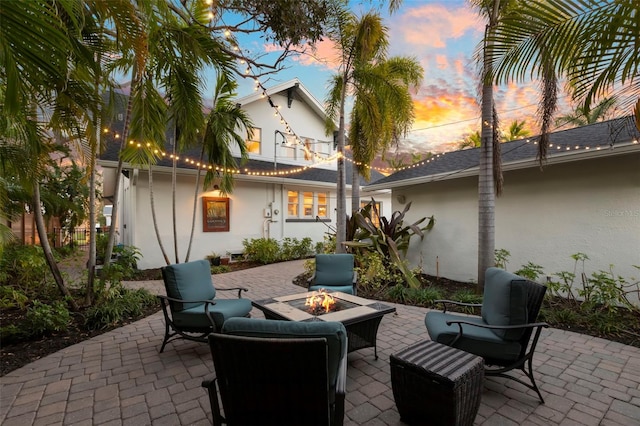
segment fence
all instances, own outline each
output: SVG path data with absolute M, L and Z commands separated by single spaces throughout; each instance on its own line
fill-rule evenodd
M 62 228 L 53 228 L 53 242 L 55 247 L 60 247 L 70 245 L 82 248 L 89 247 L 89 241 L 90 233 L 88 228 L 75 228 L 71 233 L 69 230 Z

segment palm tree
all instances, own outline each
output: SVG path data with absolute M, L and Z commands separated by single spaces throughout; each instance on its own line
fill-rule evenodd
M 507 142 L 515 140 L 524 138 L 530 136 L 530 132 L 525 128 L 526 122 L 525 120 L 519 122 L 516 118 L 510 125 L 506 132 L 501 132 L 501 142 Z
M 241 160 L 246 160 L 248 156 L 245 140 L 236 130 L 243 130 L 249 140 L 252 136 L 253 124 L 249 117 L 233 100 L 237 86 L 235 82 L 230 80 L 223 74 L 219 74 L 214 94 L 213 108 L 207 117 L 200 156 L 199 164 L 207 163 L 220 165 L 223 170 L 230 170 L 237 169 L 238 165 L 230 149 L 233 143 L 239 148 Z M 190 239 L 185 261 L 189 261 L 190 252 L 194 233 L 199 189 L 200 173 L 199 168 L 196 179 Z M 232 192 L 234 182 L 230 173 L 223 172 L 219 187 L 222 194 Z M 214 171 L 209 168 L 205 177 L 204 188 L 211 187 L 211 185 L 218 177 Z
M 484 44 L 480 53 L 482 66 L 481 71 L 481 121 L 482 125 L 480 133 L 481 139 L 480 149 L 478 194 L 479 192 L 478 209 L 479 215 L 478 224 L 478 291 L 482 291 L 484 284 L 484 277 L 486 269 L 494 265 L 495 235 L 495 207 L 496 187 L 501 187 L 501 178 L 499 148 L 498 127 L 493 95 L 493 84 L 490 78 L 492 74 L 492 64 L 488 59 L 492 57 L 493 45 L 491 37 L 497 26 L 501 11 L 507 7 L 508 1 L 502 3 L 498 0 L 476 0 L 472 2 L 488 20 L 485 30 Z
M 558 117 L 555 122 L 556 126 L 562 126 L 567 124 L 572 125 L 577 127 L 595 123 L 599 121 L 607 118 L 611 109 L 614 108 L 616 102 L 615 98 L 603 98 L 596 106 L 591 109 L 590 105 L 584 104 L 577 106 L 572 113 Z
M 408 89 L 418 86 L 422 79 L 423 69 L 415 59 L 403 57 L 386 58 L 385 52 L 386 44 L 386 31 L 379 16 L 373 15 L 373 21 L 366 24 L 375 26 L 376 30 L 368 30 L 369 34 L 376 34 L 385 41 L 373 42 L 381 51 L 372 53 L 372 58 L 358 61 L 354 66 L 352 88 L 355 100 L 351 115 L 349 136 L 354 162 L 352 181 L 352 213 L 360 210 L 359 183 L 360 174 L 368 179 L 370 175 L 369 165 L 380 151 L 384 151 L 393 143 L 397 143 L 410 129 L 414 117 L 413 110 L 413 101 Z M 339 100 L 331 100 L 335 103 Z
M 334 29 L 328 36 L 339 46 L 341 57 L 340 71 L 331 78 L 329 94 L 326 101 L 327 117 L 326 127 L 327 133 L 332 132 L 338 119 L 337 149 L 338 153 L 336 248 L 337 253 L 345 251 L 343 244 L 346 239 L 346 183 L 344 167 L 345 129 L 345 99 L 350 93 L 356 97 L 351 117 L 350 136 L 354 138 L 352 147 L 357 169 L 366 175 L 369 171 L 366 167 L 378 151 L 388 145 L 394 138 L 407 131 L 412 119 L 412 106 L 407 88 L 420 82 L 422 71 L 417 62 L 403 58 L 397 58 L 392 61 L 386 61 L 386 48 L 388 44 L 385 28 L 379 15 L 371 13 L 363 15 L 360 19 L 345 9 L 340 9 L 336 12 L 337 20 Z M 354 173 L 352 184 L 354 191 L 353 210 L 359 209 L 358 174 Z M 382 78 L 390 78 L 386 85 L 381 82 Z M 393 112 L 390 107 L 398 107 Z M 380 89 L 377 94 L 375 88 Z
M 468 148 L 476 148 L 481 146 L 481 136 L 480 131 L 476 131 L 465 135 L 462 141 L 458 143 L 458 149 L 462 150 Z
M 637 53 L 638 17 L 638 4 L 636 0 L 601 1 L 593 0 L 533 0 L 521 3 L 504 15 L 497 30 L 489 37 L 494 46 L 489 59 L 493 68 L 492 81 L 499 84 L 511 81 L 524 81 L 528 76 L 540 77 L 549 88 L 558 75 L 564 75 L 568 82 L 567 86 L 574 99 L 589 110 L 592 103 L 606 96 L 616 98 L 621 109 L 634 106 L 637 116 L 636 124 L 640 129 L 640 82 L 637 78 L 637 71 L 640 66 L 640 57 Z M 543 120 L 548 120 L 555 109 L 555 98 L 547 97 L 542 100 L 539 114 Z M 547 140 L 543 139 L 539 142 L 540 158 L 544 158 Z M 542 127 L 543 134 L 550 129 Z

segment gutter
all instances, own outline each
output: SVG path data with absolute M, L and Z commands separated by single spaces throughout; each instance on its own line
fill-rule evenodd
M 640 145 L 637 141 L 627 143 L 623 145 L 615 145 L 611 148 L 597 149 L 583 149 L 578 152 L 574 151 L 554 154 L 548 157 L 543 166 L 556 164 L 560 164 L 597 158 L 603 158 L 634 153 L 640 153 Z M 466 169 L 458 169 L 436 174 L 405 179 L 377 184 L 373 184 L 366 187 L 366 191 L 398 188 L 434 182 L 435 181 L 442 181 L 468 177 L 478 176 L 479 172 L 479 166 Z M 528 159 L 524 160 L 518 160 L 502 164 L 502 171 L 510 171 L 535 167 L 539 167 L 539 162 L 535 159 Z

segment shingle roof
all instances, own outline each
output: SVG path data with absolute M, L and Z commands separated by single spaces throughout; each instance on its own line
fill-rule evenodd
M 561 131 L 550 134 L 550 144 L 547 157 L 549 160 L 560 155 L 565 155 L 569 152 L 578 154 L 587 150 L 610 149 L 620 145 L 639 141 L 640 133 L 636 128 L 632 117 L 624 117 L 616 119 Z M 446 153 L 396 172 L 369 185 L 370 189 L 380 189 L 395 186 L 404 181 L 440 175 L 442 179 L 453 178 L 461 173 L 478 167 L 479 163 L 480 148 L 473 148 Z M 536 160 L 538 152 L 537 140 L 539 136 L 513 141 L 501 144 L 501 153 L 503 168 L 506 164 L 530 161 L 526 165 L 531 167 L 530 162 Z
M 268 176 L 261 176 L 262 179 L 280 179 L 284 178 L 302 181 L 333 183 L 337 183 L 337 171 L 333 170 L 316 167 L 308 167 L 306 169 L 288 174 L 284 172 L 280 175 Z M 254 172 L 270 173 L 274 171 L 274 162 L 249 159 L 246 163 L 239 167 L 242 175 L 248 176 L 247 171 Z M 120 140 L 109 138 L 105 151 L 98 157 L 104 161 L 118 161 L 118 154 L 120 150 Z M 286 164 L 277 162 L 277 170 L 282 172 L 300 169 L 304 166 Z M 195 159 L 199 158 L 200 149 L 197 147 L 190 149 L 181 155 L 182 158 L 186 158 Z M 370 182 L 366 182 L 361 176 L 359 185 L 364 186 L 381 178 L 385 176 L 372 169 Z M 351 185 L 352 169 L 353 164 L 349 161 L 345 161 L 345 176 L 347 185 Z M 158 161 L 157 166 L 172 167 L 172 160 L 169 158 L 163 158 Z M 184 162 L 180 162 L 178 169 L 190 169 L 195 170 L 198 166 Z M 171 146 L 164 146 L 167 152 L 171 151 Z M 235 160 L 239 165 L 239 157 Z

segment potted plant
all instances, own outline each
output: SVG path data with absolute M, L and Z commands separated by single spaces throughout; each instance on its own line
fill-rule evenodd
M 219 266 L 221 263 L 221 259 L 220 255 L 215 252 L 212 252 L 212 253 L 206 256 L 212 266 Z

